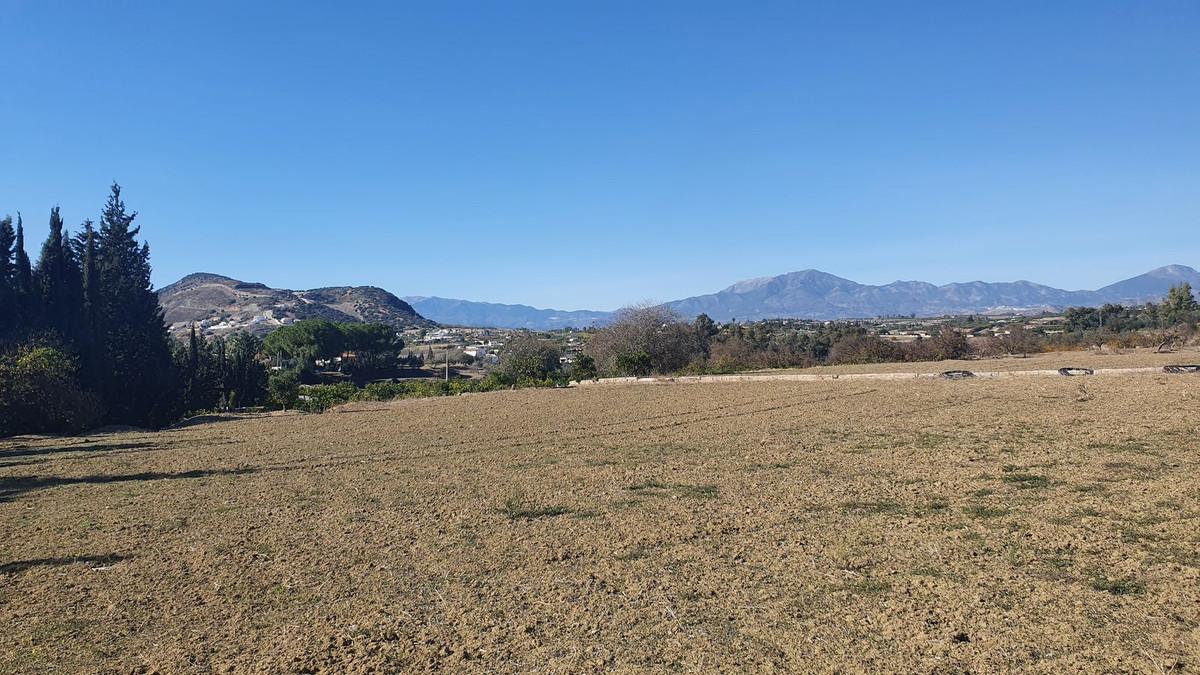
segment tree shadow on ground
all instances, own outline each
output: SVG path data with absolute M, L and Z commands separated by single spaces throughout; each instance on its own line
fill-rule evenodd
M 258 418 L 268 416 L 263 413 L 254 414 L 246 413 L 211 413 L 197 415 L 174 423 L 162 429 L 161 432 L 168 432 L 199 425 L 205 425 L 226 422 L 232 422 Z
M 0 503 L 10 501 L 20 495 L 42 489 L 66 485 L 91 484 L 104 484 L 133 481 L 145 481 L 200 478 L 225 475 L 242 475 L 257 472 L 252 468 L 197 470 L 176 473 L 154 472 L 144 472 L 133 474 L 105 475 L 91 475 L 75 477 L 33 476 L 0 476 Z
M 91 566 L 109 566 L 131 558 L 124 555 L 111 554 L 107 555 L 86 555 L 66 557 L 33 559 L 16 561 L 0 565 L 0 574 L 16 574 L 37 567 L 56 567 L 74 564 L 85 564 Z
M 104 443 L 81 442 L 76 444 L 64 446 L 39 447 L 24 445 L 6 449 L 0 449 L 0 458 L 29 457 L 53 454 L 77 452 L 104 452 L 128 450 L 149 449 L 163 446 L 157 444 L 144 442 Z

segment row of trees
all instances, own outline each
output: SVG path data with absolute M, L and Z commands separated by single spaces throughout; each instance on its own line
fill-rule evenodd
M 758 368 L 801 367 L 827 363 L 900 361 L 960 358 L 968 353 L 969 347 L 965 335 L 948 327 L 929 340 L 905 344 L 888 341 L 860 326 L 850 323 L 833 323 L 810 330 L 800 329 L 785 322 L 768 322 L 719 324 L 703 313 L 689 323 L 664 306 L 645 305 L 623 309 L 610 325 L 596 331 L 588 341 L 585 355 L 600 375 L 639 376 L 685 372 L 726 372 Z
M 168 336 L 157 295 L 152 289 L 149 245 L 138 241 L 137 213 L 126 208 L 119 185 L 113 185 L 97 226 L 85 219 L 74 235 L 67 231 L 59 208 L 50 209 L 49 232 L 33 264 L 26 251 L 22 216 L 0 218 L 0 435 L 42 432 L 72 432 L 103 425 L 127 425 L 158 428 L 189 412 L 262 403 L 266 392 L 267 372 L 260 358 L 261 341 L 247 333 L 210 341 L 192 331 L 187 341 L 174 341 Z
M 193 326 L 186 341 L 175 341 L 173 345 L 173 359 L 178 374 L 180 411 L 185 415 L 194 412 L 256 406 L 264 402 L 267 390 L 267 371 L 261 357 L 262 340 L 249 333 L 239 332 L 225 338 L 219 337 L 209 340 L 197 332 Z
M 262 351 L 277 364 L 309 374 L 315 367 L 317 362 L 342 358 L 340 366 L 343 371 L 352 374 L 371 374 L 395 364 L 404 344 L 390 325 L 370 323 L 337 323 L 319 319 L 307 319 L 282 327 L 267 335 L 262 344 Z
M 1185 283 L 1171 289 L 1164 301 L 1135 307 L 1108 305 L 1098 308 L 1072 308 L 1065 313 L 1065 332 L 1048 336 L 1012 323 L 996 336 L 969 340 L 959 326 L 949 322 L 928 338 L 904 342 L 892 341 L 854 322 L 836 322 L 801 329 L 784 321 L 718 324 L 703 314 L 688 323 L 666 307 L 647 305 L 623 309 L 609 326 L 596 331 L 587 343 L 586 353 L 593 361 L 585 365 L 606 376 L 639 376 L 685 372 L 727 372 L 758 368 L 803 367 L 824 364 L 943 360 L 979 356 L 1026 355 L 1049 349 L 1069 349 L 1109 343 L 1125 346 L 1157 345 L 1186 339 L 1200 322 L 1200 308 L 1190 286 Z
M 140 228 L 134 224 L 137 214 L 126 209 L 119 186 L 114 183 L 97 227 L 86 219 L 73 237 L 67 230 L 58 207 L 50 211 L 49 232 L 33 265 L 25 249 L 24 228 L 20 214 L 0 220 L 0 355 L 0 411 L 7 427 L 0 432 L 55 430 L 81 427 L 97 423 L 155 426 L 167 423 L 175 412 L 177 386 L 170 345 L 157 298 L 150 283 L 149 245 L 138 241 Z M 64 401 L 74 398 L 79 400 L 69 413 L 38 415 L 26 409 L 28 401 L 50 399 Z
M 1116 304 L 1106 304 L 1101 307 L 1077 307 L 1068 309 L 1065 314 L 1066 330 L 1072 333 L 1083 333 L 1089 331 L 1104 331 L 1119 333 L 1143 330 L 1165 330 L 1195 325 L 1200 322 L 1200 308 L 1190 284 L 1185 282 L 1171 288 L 1162 303 L 1149 303 L 1137 306 L 1127 306 Z

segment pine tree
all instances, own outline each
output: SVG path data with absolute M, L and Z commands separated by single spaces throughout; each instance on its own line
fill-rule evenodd
M 96 248 L 95 265 L 99 282 L 99 302 L 97 333 L 103 340 L 104 366 L 99 388 L 110 422 L 140 425 L 158 425 L 170 420 L 174 399 L 170 394 L 174 384 L 169 340 L 157 296 L 152 289 L 148 245 L 136 242 L 141 228 L 133 225 L 137 212 L 128 212 L 122 199 L 120 186 L 114 183 L 102 217 Z
M 228 407 L 242 407 L 253 406 L 261 402 L 266 392 L 267 372 L 263 363 L 259 361 L 258 355 L 262 350 L 262 340 L 248 333 L 240 332 L 230 337 L 223 345 L 226 350 L 227 359 L 223 368 Z
M 1192 315 L 1200 310 L 1200 305 L 1195 298 L 1190 283 L 1184 282 L 1170 288 L 1168 295 L 1162 304 L 1162 310 L 1167 321 L 1172 324 L 1191 321 L 1195 321 Z

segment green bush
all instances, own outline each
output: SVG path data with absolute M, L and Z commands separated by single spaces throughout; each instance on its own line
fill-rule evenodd
M 642 349 L 637 351 L 618 353 L 616 356 L 616 368 L 618 373 L 630 376 L 636 376 L 641 377 L 649 375 L 653 372 L 653 360 L 650 354 Z
M 493 373 L 482 379 L 455 379 L 451 381 L 419 379 L 390 382 L 373 382 L 360 389 L 348 382 L 332 384 L 306 386 L 299 390 L 295 407 L 305 412 L 323 412 L 335 406 L 354 401 L 387 401 L 406 398 L 423 398 L 495 391 L 512 387 L 553 387 L 567 384 L 564 376 L 541 379 L 525 378 L 515 382 L 499 374 Z M 281 376 L 275 375 L 273 381 Z
M 598 375 L 596 364 L 594 358 L 587 354 L 578 354 L 572 368 L 572 377 L 575 381 L 592 380 L 597 379 Z
M 271 402 L 285 410 L 296 407 L 299 395 L 300 379 L 299 373 L 290 370 L 272 372 L 268 381 L 268 394 Z
M 360 391 L 353 383 L 347 382 L 342 383 L 321 385 L 311 385 L 303 388 L 300 392 L 298 399 L 297 408 L 307 412 L 323 412 L 331 408 L 357 399 Z
M 81 388 L 76 375 L 76 364 L 70 356 L 56 348 L 42 346 L 38 347 L 23 347 L 14 353 L 0 356 L 0 437 L 23 433 L 77 433 L 95 425 L 100 419 L 100 404 L 96 395 Z
M 514 380 L 529 379 L 542 380 L 560 371 L 560 352 L 557 347 L 548 341 L 539 339 L 531 334 L 523 332 L 512 337 L 506 345 L 501 359 L 500 370 L 504 375 Z

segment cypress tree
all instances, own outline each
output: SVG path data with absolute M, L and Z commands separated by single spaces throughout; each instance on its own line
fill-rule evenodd
M 196 332 L 194 322 L 191 326 L 186 355 L 183 365 L 183 377 L 185 388 L 184 394 L 185 410 L 189 412 L 198 408 L 197 403 L 201 397 L 200 388 L 200 354 L 201 344 Z
M 6 289 L 11 289 L 14 277 L 15 268 L 13 259 L 15 236 L 11 216 L 6 216 L 0 222 L 0 281 Z
M 174 383 L 169 339 L 157 296 L 152 289 L 148 245 L 136 242 L 141 228 L 133 225 L 137 212 L 128 212 L 122 199 L 120 186 L 114 183 L 101 220 L 96 249 L 95 264 L 99 281 L 98 333 L 103 339 L 104 366 L 99 389 L 111 423 L 157 426 L 167 422 L 173 412 L 171 390 Z
M 15 300 L 14 307 L 18 325 L 23 324 L 28 327 L 36 323 L 38 319 L 38 306 L 35 298 L 30 260 L 26 252 L 24 242 L 23 222 L 20 212 L 18 212 L 14 249 L 14 280 Z
M 74 342 L 80 308 L 74 301 L 78 294 L 74 286 L 76 276 L 71 269 L 73 260 L 69 247 L 63 244 L 68 240 L 64 232 L 62 220 L 58 206 L 51 210 L 48 236 L 42 247 L 34 275 L 37 297 L 41 307 L 42 318 L 46 326 L 52 329 L 66 342 Z
M 75 253 L 80 265 L 81 281 L 85 309 L 90 311 L 99 307 L 99 291 L 100 287 L 96 264 L 96 234 L 91 220 L 87 219 L 82 224 L 80 233 L 75 237 L 74 244 Z
M 0 339 L 4 338 L 11 330 L 15 322 L 15 267 L 13 261 L 13 248 L 15 241 L 15 232 L 12 226 L 12 220 L 11 216 L 5 216 L 0 222 Z
M 76 351 L 83 340 L 84 324 L 84 306 L 81 261 L 80 257 L 73 247 L 72 240 L 69 232 L 64 229 L 61 245 L 65 265 L 63 277 L 65 282 L 64 297 L 68 313 L 67 329 L 71 342 L 76 345 Z
M 96 265 L 96 234 L 91 219 L 86 219 L 83 223 L 73 242 L 74 255 L 79 261 L 80 304 L 81 310 L 79 333 L 80 377 L 85 388 L 95 390 L 101 377 L 100 363 L 103 359 L 98 313 L 102 307 L 100 296 L 100 283 Z

